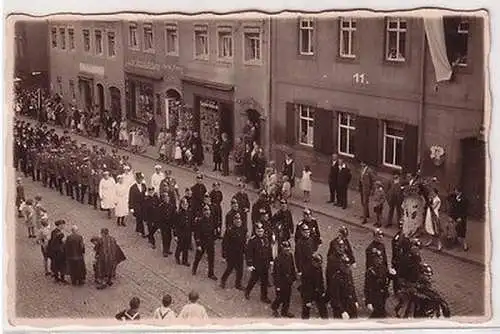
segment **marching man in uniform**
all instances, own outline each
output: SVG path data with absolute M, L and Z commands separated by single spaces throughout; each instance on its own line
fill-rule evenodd
M 385 252 L 378 248 L 369 246 L 366 251 L 367 260 L 367 268 L 365 274 L 364 293 L 366 306 L 371 313 L 370 318 L 385 318 L 386 316 L 385 304 L 389 294 L 389 282 L 390 280 L 389 271 L 387 267 Z
M 271 306 L 274 317 L 279 317 L 278 311 L 280 306 L 282 306 L 281 311 L 281 317 L 293 318 L 294 316 L 289 310 L 292 288 L 293 283 L 296 279 L 296 271 L 293 256 L 291 252 L 291 246 L 289 241 L 283 241 L 281 244 L 281 251 L 275 261 L 273 273 L 274 284 L 276 291 L 276 297 Z

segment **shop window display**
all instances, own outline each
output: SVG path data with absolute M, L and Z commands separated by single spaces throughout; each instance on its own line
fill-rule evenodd
M 217 102 L 212 100 L 205 99 L 200 101 L 200 138 L 202 139 L 202 143 L 207 144 L 211 144 L 216 135 L 218 135 L 219 129 L 219 106 Z

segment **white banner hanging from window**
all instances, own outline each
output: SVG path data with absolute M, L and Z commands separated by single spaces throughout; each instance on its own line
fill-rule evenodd
M 441 15 L 436 17 L 428 17 L 424 18 L 425 31 L 430 52 L 435 71 L 436 81 L 438 82 L 450 80 L 452 73 L 452 69 L 447 56 L 447 52 L 445 38 L 443 18 Z

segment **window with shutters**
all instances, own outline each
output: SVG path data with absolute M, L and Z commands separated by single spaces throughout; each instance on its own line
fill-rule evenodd
M 90 31 L 87 29 L 83 29 L 82 33 L 83 35 L 83 42 L 84 52 L 90 52 Z
M 403 165 L 403 150 L 404 128 L 403 124 L 398 123 L 394 122 L 385 122 L 384 125 L 383 155 L 383 164 L 387 166 L 400 169 Z
M 209 54 L 209 44 L 208 25 L 196 25 L 194 33 L 194 41 L 195 59 L 208 60 Z
M 386 35 L 386 60 L 390 61 L 399 62 L 404 62 L 406 58 L 406 50 L 407 28 L 407 21 L 403 19 L 399 18 L 387 18 Z
M 338 120 L 338 139 L 337 143 L 338 149 L 338 153 L 350 157 L 354 157 L 355 149 L 355 132 L 356 128 L 355 123 L 355 118 L 353 115 L 346 113 L 339 113 Z
M 51 30 L 51 40 L 52 48 L 57 48 L 57 43 L 58 45 L 57 38 L 57 29 L 56 27 L 52 27 Z
M 314 55 L 314 23 L 313 19 L 309 18 L 304 18 L 300 20 L 299 33 L 299 51 L 301 55 Z
M 312 147 L 314 144 L 314 109 L 309 106 L 298 104 L 295 107 L 296 111 L 299 115 L 299 143 L 303 145 Z
M 60 28 L 59 31 L 60 41 L 61 49 L 64 50 L 66 49 L 66 29 L 64 28 Z
M 340 47 L 339 53 L 342 58 L 356 58 L 355 51 L 356 25 L 356 20 L 352 18 L 340 18 L 340 38 L 339 49 Z

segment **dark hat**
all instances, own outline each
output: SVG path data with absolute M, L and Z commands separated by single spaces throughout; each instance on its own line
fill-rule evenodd
M 282 247 L 285 248 L 291 248 L 290 242 L 288 241 L 283 241 L 281 244 Z
M 209 198 L 211 196 L 207 193 L 205 193 L 204 197 L 207 198 Z
M 156 189 L 153 187 L 148 187 L 147 191 L 148 190 L 149 191 L 153 191 Z
M 429 264 L 425 263 L 424 262 L 421 266 L 421 273 L 425 275 L 431 276 L 433 275 L 433 271 L 431 266 Z
M 135 175 L 136 178 L 143 178 L 143 176 L 142 172 L 136 172 Z
M 241 215 L 238 213 L 237 212 L 234 216 L 234 219 L 241 219 Z
M 376 236 L 383 236 L 383 232 L 380 228 L 376 228 L 378 229 L 375 229 L 373 233 L 375 237 Z
M 310 230 L 309 226 L 306 224 L 302 224 L 301 226 L 301 230 L 306 231 Z
M 317 253 L 313 254 L 313 261 L 318 262 L 316 263 L 321 263 L 323 259 L 322 258 L 321 254 Z
M 280 202 L 282 204 L 287 204 L 288 203 L 286 199 L 281 199 Z
M 237 200 L 234 198 L 231 199 L 231 204 L 238 204 Z
M 54 225 L 55 223 L 55 227 L 56 226 L 64 225 L 65 224 L 65 220 L 58 220 L 56 221 L 55 221 Z
M 264 229 L 264 227 L 262 223 L 257 223 L 256 225 L 255 223 L 255 227 L 256 231 L 258 229 Z
M 312 213 L 310 209 L 309 208 L 305 208 L 303 211 L 304 214 L 311 215 Z
M 201 174 L 197 174 L 196 178 L 199 179 L 203 179 L 203 175 Z
M 411 239 L 410 243 L 412 247 L 416 247 L 420 248 L 422 245 L 421 241 L 419 239 L 415 238 Z

